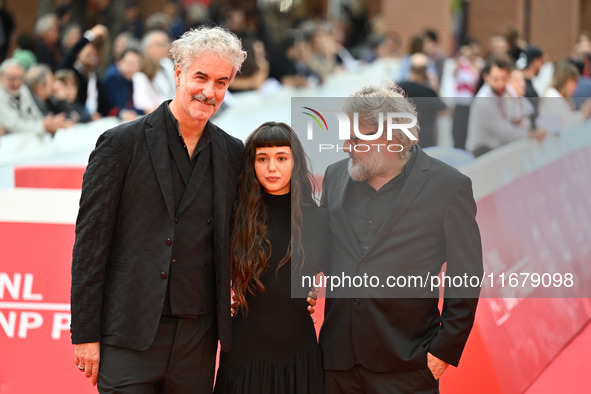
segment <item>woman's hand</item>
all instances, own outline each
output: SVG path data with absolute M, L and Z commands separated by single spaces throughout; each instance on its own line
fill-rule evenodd
M 307 299 L 308 306 L 307 308 L 312 318 L 314 324 L 316 324 L 317 320 L 312 316 L 315 312 L 315 308 L 317 300 L 317 292 L 316 294 L 317 289 L 313 288 L 312 288 L 309 293 Z
M 232 293 L 231 311 L 231 316 L 234 316 L 236 312 L 240 305 L 240 302 L 235 299 L 235 295 L 233 294 Z

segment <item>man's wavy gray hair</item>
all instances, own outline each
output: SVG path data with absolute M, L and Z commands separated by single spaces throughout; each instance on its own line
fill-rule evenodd
M 379 114 L 383 113 L 383 130 L 386 131 L 386 114 L 390 112 L 407 113 L 417 116 L 415 105 L 407 98 L 402 90 L 394 83 L 390 81 L 384 81 L 379 84 L 369 84 L 362 87 L 350 94 L 343 104 L 343 111 L 350 116 L 356 111 L 359 115 L 359 122 L 371 126 L 375 125 L 377 130 L 379 123 Z M 399 141 L 400 144 L 404 146 L 403 154 L 413 145 L 413 141 L 405 134 L 401 130 L 397 129 L 392 132 L 392 138 Z M 419 135 L 419 126 L 418 124 L 408 130 L 418 139 Z M 399 119 L 400 123 L 409 123 L 407 118 Z
M 175 65 L 180 64 L 183 71 L 188 68 L 193 59 L 206 52 L 212 52 L 225 59 L 228 59 L 233 65 L 231 80 L 235 77 L 246 57 L 246 53 L 242 47 L 241 40 L 234 34 L 220 27 L 207 27 L 204 26 L 186 31 L 181 37 L 173 42 L 171 48 L 170 52 Z

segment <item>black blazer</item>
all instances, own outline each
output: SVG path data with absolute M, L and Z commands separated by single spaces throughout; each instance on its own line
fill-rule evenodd
M 91 154 L 84 178 L 76 229 L 76 240 L 73 253 L 72 272 L 71 305 L 72 318 L 71 329 L 73 343 L 99 342 L 139 350 L 147 349 L 154 339 L 162 311 L 167 281 L 161 278 L 169 273 L 175 231 L 182 231 L 181 224 L 192 221 L 191 201 L 198 197 L 198 182 L 189 183 L 175 219 L 171 174 L 165 123 L 166 101 L 154 112 L 135 121 L 123 124 L 106 132 L 99 138 L 95 149 Z M 225 351 L 231 347 L 229 223 L 243 151 L 243 143 L 212 124 L 208 123 L 212 136 L 213 195 L 213 223 L 218 334 Z
M 324 176 L 322 205 L 328 207 L 332 244 L 332 257 L 328 275 L 357 275 L 378 276 L 383 285 L 389 275 L 437 275 L 443 263 L 447 261 L 447 275 L 482 275 L 482 255 L 479 231 L 475 220 L 476 206 L 473 196 L 470 179 L 451 167 L 427 155 L 418 147 L 418 155 L 397 201 L 393 201 L 391 211 L 385 213 L 386 219 L 365 255 L 362 254 L 343 208 L 344 197 L 351 182 L 347 169 L 347 159 L 328 167 Z M 320 343 L 323 349 L 325 370 L 347 370 L 357 362 L 373 372 L 398 372 L 426 368 L 426 353 L 429 352 L 453 365 L 457 365 L 472 326 L 478 298 L 450 298 L 446 291 L 442 315 L 438 309 L 438 299 L 421 296 L 402 297 L 397 289 L 370 286 L 353 289 L 339 288 L 327 293 L 324 322 L 320 334 Z M 479 288 L 469 294 L 478 297 Z M 418 294 L 425 294 L 421 288 Z

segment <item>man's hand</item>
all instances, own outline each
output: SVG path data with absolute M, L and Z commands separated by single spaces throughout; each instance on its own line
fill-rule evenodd
M 447 368 L 449 364 L 446 362 L 436 357 L 428 352 L 427 355 L 427 363 L 430 370 L 435 380 L 439 380 L 439 379 L 443 374 Z
M 100 358 L 100 342 L 91 343 L 75 344 L 75 363 L 79 370 L 84 373 L 87 378 L 91 378 L 91 383 L 94 387 L 97 384 Z
M 312 318 L 314 325 L 315 323 L 316 325 L 317 321 L 312 315 L 315 313 L 315 309 L 317 298 L 316 288 L 312 288 L 309 293 L 307 299 L 308 306 L 307 308 Z
M 56 115 L 50 114 L 44 117 L 43 124 L 45 130 L 53 136 L 58 129 L 64 129 L 72 126 L 73 122 L 69 119 L 67 119 L 65 113 L 61 113 Z
M 119 117 L 125 122 L 133 121 L 134 120 L 138 118 L 138 114 L 135 110 L 125 109 L 121 109 L 119 113 Z
M 97 24 L 90 29 L 95 35 L 95 39 L 99 39 L 104 40 L 108 38 L 109 34 L 108 28 L 105 26 L 101 24 Z
M 538 141 L 542 141 L 546 136 L 547 135 L 547 131 L 544 129 L 534 129 L 529 132 L 529 136 L 538 140 Z

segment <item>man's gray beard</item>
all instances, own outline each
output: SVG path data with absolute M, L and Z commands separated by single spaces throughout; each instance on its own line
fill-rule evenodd
M 385 172 L 387 169 L 387 163 L 379 152 L 372 152 L 370 156 L 365 157 L 365 161 L 358 160 L 355 163 L 350 157 L 348 164 L 348 170 L 350 177 L 356 181 L 365 181 L 378 174 Z
M 350 158 L 348 162 L 348 170 L 349 174 L 353 180 L 358 181 L 365 181 L 370 178 L 371 175 L 368 169 L 364 167 L 361 162 L 355 162 Z

